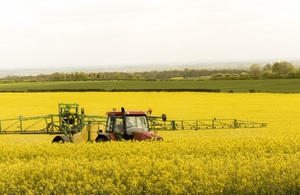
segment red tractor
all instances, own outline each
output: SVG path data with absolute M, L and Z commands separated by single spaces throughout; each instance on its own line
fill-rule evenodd
M 149 127 L 147 113 L 143 111 L 126 111 L 123 107 L 120 111 L 113 111 L 105 113 L 108 115 L 107 119 L 105 132 L 100 131 L 97 136 L 95 140 L 97 142 L 102 142 L 114 140 L 140 140 L 138 141 L 145 140 L 163 140 L 163 138 L 155 133 L 151 132 Z

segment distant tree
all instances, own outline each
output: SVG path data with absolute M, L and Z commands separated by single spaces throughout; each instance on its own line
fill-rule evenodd
M 139 74 L 134 74 L 134 79 L 142 79 L 142 76 Z
M 250 75 L 248 73 L 244 72 L 242 72 L 239 77 L 239 79 L 241 79 L 245 80 L 250 79 Z
M 224 78 L 224 74 L 220 73 L 215 74 L 211 75 L 211 80 L 220 80 Z
M 97 74 L 93 72 L 92 73 L 88 73 L 88 75 L 89 79 L 93 79 L 92 80 L 97 78 Z
M 66 78 L 64 73 L 54 72 L 56 73 L 54 73 L 49 76 L 49 80 L 65 80 L 65 78 Z
M 191 70 L 187 68 L 185 68 L 181 76 L 185 78 L 189 77 L 193 77 L 195 73 L 198 77 L 199 76 L 196 70 Z
M 224 76 L 225 78 L 223 79 L 230 80 L 232 75 L 230 73 L 226 73 Z
M 232 74 L 231 77 L 232 80 L 236 80 L 239 79 L 239 74 Z
M 278 73 L 278 74 L 282 75 L 286 75 L 290 72 L 295 72 L 295 68 L 291 63 L 285 62 L 277 62 L 273 64 L 272 67 L 272 72 Z
M 114 79 L 116 80 L 120 80 L 121 78 L 120 73 L 119 72 L 115 72 L 114 75 Z
M 255 78 L 259 78 L 261 76 L 262 70 L 261 72 L 261 67 L 257 64 L 253 64 L 250 66 L 249 73 L 249 74 Z
M 73 76 L 75 77 L 72 77 L 76 80 L 84 80 L 88 79 L 88 75 L 84 72 L 75 72 Z
M 273 79 L 280 78 L 280 75 L 277 73 L 272 72 L 271 70 L 266 70 L 268 71 L 264 71 L 262 74 L 262 78 L 267 79 Z
M 292 71 L 287 74 L 288 78 L 298 78 L 298 71 L 294 70 L 296 71 Z
M 272 66 L 269 62 L 269 64 L 266 64 L 263 68 L 264 73 L 266 71 L 271 71 L 272 70 Z

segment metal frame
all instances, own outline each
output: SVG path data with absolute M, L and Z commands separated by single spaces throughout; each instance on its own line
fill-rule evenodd
M 59 114 L 51 114 L 43 116 L 26 117 L 20 116 L 18 118 L 4 119 L 0 120 L 0 134 L 63 134 L 71 138 L 73 134 L 80 132 L 86 125 L 89 131 L 91 123 L 101 126 L 106 126 L 106 116 L 86 115 L 82 109 L 80 114 L 79 111 L 79 104 L 67 104 L 59 103 L 58 107 Z
M 247 128 L 258 128 L 267 127 L 267 123 L 255 122 L 241 120 L 235 119 L 211 119 L 189 120 L 165 120 L 165 121 L 160 118 L 150 118 L 150 122 L 149 124 L 151 129 L 156 130 L 195 130 L 216 129 L 226 129 Z

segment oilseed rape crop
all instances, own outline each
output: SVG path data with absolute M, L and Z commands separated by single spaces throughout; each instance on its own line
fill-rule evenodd
M 184 120 L 219 118 L 233 118 L 252 121 L 265 122 L 269 125 L 264 128 L 252 128 L 157 131 L 165 140 L 160 142 L 146 141 L 141 142 L 135 141 L 106 142 L 102 143 L 58 144 L 51 144 L 52 135 L 0 135 L 0 194 L 7 194 L 300 194 L 300 123 L 298 119 L 300 115 L 300 94 L 278 94 L 256 93 L 251 94 L 203 93 L 184 93 L 144 92 L 138 93 L 120 92 L 106 93 L 99 93 L 6 93 L 0 94 L 2 105 L 0 119 L 18 117 L 19 115 L 30 116 L 43 115 L 57 112 L 57 104 L 61 102 L 78 103 L 85 108 L 86 113 L 102 115 L 113 108 L 123 107 L 136 110 L 145 110 L 151 107 L 154 115 L 167 114 L 168 119 L 186 119 Z

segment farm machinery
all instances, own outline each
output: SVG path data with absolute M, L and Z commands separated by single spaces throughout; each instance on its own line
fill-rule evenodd
M 0 120 L 0 134 L 45 134 L 56 135 L 52 141 L 54 143 L 74 142 L 74 143 L 90 141 L 99 142 L 125 140 L 162 140 L 163 138 L 156 133 L 150 131 L 163 130 L 177 130 L 192 129 L 197 130 L 208 129 L 243 128 L 254 128 L 267 127 L 266 123 L 243 121 L 235 119 L 221 119 L 185 120 L 168 120 L 166 115 L 164 113 L 160 116 L 151 116 L 151 111 L 126 111 L 123 107 L 119 112 L 115 109 L 112 111 L 106 112 L 106 116 L 94 115 L 88 115 L 84 113 L 84 108 L 80 109 L 78 104 L 72 104 L 58 103 L 58 114 L 51 114 L 43 116 L 27 117 L 19 116 L 18 118 L 6 119 Z
M 60 143 L 68 142 L 72 142 L 76 143 L 86 141 L 94 141 L 99 142 L 121 140 L 123 139 L 128 140 L 145 140 L 149 139 L 162 140 L 162 137 L 154 133 L 150 132 L 150 125 L 149 127 L 147 112 L 139 111 L 127 111 L 123 108 L 119 111 L 106 112 L 107 116 L 89 115 L 85 114 L 83 109 L 79 109 L 79 104 L 72 104 L 58 103 L 58 114 L 52 114 L 43 116 L 27 117 L 20 116 L 17 118 L 0 120 L 0 134 L 45 134 L 56 135 L 52 141 Z

